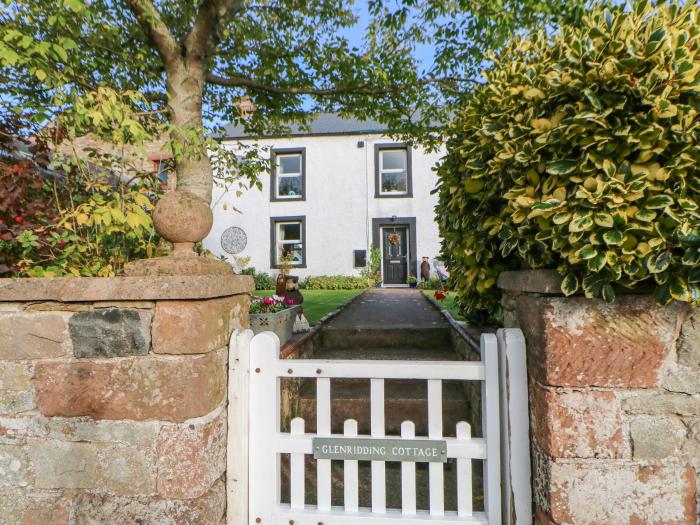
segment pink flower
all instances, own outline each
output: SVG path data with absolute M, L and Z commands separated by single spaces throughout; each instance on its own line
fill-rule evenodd
M 267 297 L 263 299 L 263 303 L 266 305 L 270 305 L 274 304 L 275 301 L 271 298 Z

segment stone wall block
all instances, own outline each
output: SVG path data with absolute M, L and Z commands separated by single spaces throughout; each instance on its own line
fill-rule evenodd
M 700 415 L 700 395 L 688 395 L 677 393 L 670 393 L 662 391 L 650 391 L 643 392 L 627 397 L 622 400 L 622 407 L 625 412 L 631 414 L 661 415 L 670 414 L 674 414 L 682 416 L 689 416 Z
M 695 470 L 684 465 L 669 463 L 660 466 L 623 462 L 587 463 L 553 462 L 551 466 L 550 491 L 551 515 L 554 522 L 558 524 L 593 525 L 625 525 L 629 524 L 650 525 L 695 525 L 697 519 Z
M 680 364 L 690 367 L 694 367 L 700 370 L 700 312 L 694 310 L 687 318 L 682 326 L 679 340 L 678 351 L 678 356 Z
M 28 453 L 35 476 L 35 486 L 44 489 L 97 489 L 122 495 L 155 493 L 156 470 L 153 446 L 149 449 L 140 449 L 126 445 L 86 442 L 73 442 L 53 440 L 34 440 L 28 444 Z
M 674 352 L 679 326 L 687 311 L 686 305 L 674 304 L 663 307 L 657 306 L 652 298 L 636 296 L 620 296 L 612 304 L 580 297 L 540 297 L 523 295 L 517 298 L 518 319 L 527 339 L 529 373 L 540 383 L 551 386 L 576 387 L 649 388 L 657 386 L 662 365 L 668 356 Z
M 121 497 L 99 492 L 83 492 L 77 496 L 74 505 L 75 522 L 79 524 L 116 524 L 191 525 L 219 525 L 224 518 L 226 503 L 225 486 L 223 480 L 217 480 L 208 492 L 199 498 L 186 500 L 168 499 L 153 496 Z
M 75 357 L 82 358 L 106 358 L 148 354 L 150 348 L 152 311 L 145 309 L 130 309 L 111 307 L 100 308 L 74 313 L 69 322 L 69 329 Z
M 12 415 L 17 414 L 31 410 L 35 408 L 35 397 L 32 382 L 34 371 L 32 362 L 0 361 L 0 414 Z
M 226 348 L 204 355 L 190 356 L 122 358 L 104 361 L 41 361 L 36 364 L 36 378 L 37 406 L 44 415 L 69 417 L 88 416 L 94 419 L 108 419 L 155 420 L 179 422 L 209 414 L 224 400 L 226 392 Z
M 23 360 L 53 358 L 57 358 L 71 355 L 72 349 L 66 319 L 63 315 L 56 313 L 0 313 L 0 360 Z
M 630 432 L 634 459 L 658 460 L 673 456 L 678 457 L 682 455 L 682 449 L 688 430 L 682 420 L 675 416 L 641 416 L 633 419 L 630 424 Z
M 189 499 L 199 497 L 207 492 L 214 482 L 222 476 L 226 469 L 227 423 L 226 412 L 223 407 L 211 417 L 205 417 L 203 421 L 163 426 L 158 437 L 157 448 L 158 463 L 157 484 L 158 493 L 165 498 Z
M 0 487 L 26 487 L 32 483 L 32 474 L 24 447 L 12 444 L 4 444 L 0 443 Z M 0 489 L 1 494 L 4 489 Z
M 63 491 L 48 491 L 33 489 L 5 489 L 0 492 L 0 525 L 69 525 L 71 498 L 64 496 Z
M 209 352 L 227 345 L 232 328 L 231 318 L 247 312 L 248 296 L 237 296 L 216 299 L 192 301 L 160 301 L 156 304 L 152 335 L 153 339 L 153 351 L 157 353 L 172 354 L 192 354 Z M 240 321 L 236 327 L 240 327 Z
M 535 384 L 531 388 L 532 432 L 538 445 L 547 456 L 559 458 L 622 458 L 628 454 L 622 431 L 622 415 L 620 401 L 612 391 L 563 391 L 547 389 Z

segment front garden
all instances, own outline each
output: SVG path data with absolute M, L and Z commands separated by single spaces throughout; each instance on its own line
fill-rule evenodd
M 318 324 L 319 320 L 329 313 L 333 311 L 346 302 L 355 297 L 364 291 L 364 289 L 338 290 L 323 290 L 307 289 L 302 291 L 304 298 L 303 309 L 304 315 L 312 326 Z M 254 295 L 265 297 L 271 297 L 275 294 L 275 290 L 257 290 Z

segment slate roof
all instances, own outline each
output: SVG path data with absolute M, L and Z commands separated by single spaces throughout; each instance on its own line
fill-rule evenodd
M 388 126 L 373 120 L 360 120 L 352 118 L 343 118 L 335 113 L 319 113 L 310 124 L 310 131 L 300 129 L 300 125 L 294 124 L 288 126 L 292 132 L 283 136 L 327 135 L 360 134 L 367 134 L 386 131 Z M 231 124 L 224 127 L 224 132 L 216 137 L 221 140 L 228 139 L 240 139 L 258 137 L 260 135 L 250 135 L 246 134 L 242 126 L 238 126 Z M 279 135 L 263 135 L 266 136 L 281 136 Z

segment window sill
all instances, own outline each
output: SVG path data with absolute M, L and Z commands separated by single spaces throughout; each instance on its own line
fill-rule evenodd
M 301 196 L 303 197 L 287 198 L 281 198 L 275 197 L 270 199 L 270 202 L 297 202 L 306 201 L 305 196 Z
M 296 269 L 306 269 L 307 265 L 305 263 L 301 265 L 295 265 L 287 267 L 290 272 Z M 276 264 L 271 266 L 271 269 L 281 269 L 283 265 Z
M 383 194 L 375 193 L 375 198 L 378 199 L 405 198 L 411 198 L 413 197 L 412 193 L 398 194 Z

